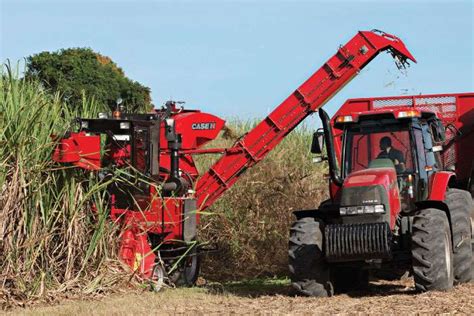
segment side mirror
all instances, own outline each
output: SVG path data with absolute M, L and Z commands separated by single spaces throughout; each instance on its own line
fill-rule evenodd
M 311 153 L 316 154 L 322 154 L 322 150 L 324 146 L 324 132 L 321 130 L 317 130 L 313 135 L 312 143 L 311 148 Z

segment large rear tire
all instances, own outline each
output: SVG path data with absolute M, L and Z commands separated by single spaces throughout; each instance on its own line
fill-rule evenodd
M 450 289 L 453 285 L 454 280 L 453 257 L 451 234 L 448 219 L 445 213 L 442 210 L 431 208 L 419 210 L 413 219 L 412 248 L 413 268 L 413 272 L 416 288 L 421 291 L 440 290 L 445 290 Z
M 472 277 L 473 253 L 471 241 L 471 223 L 472 201 L 471 194 L 467 191 L 456 189 L 451 189 L 446 193 L 446 197 L 445 201 L 449 209 L 451 218 L 451 224 L 454 249 L 453 253 L 454 284 L 466 283 L 470 281 Z
M 324 225 L 321 221 L 311 217 L 305 217 L 297 220 L 292 226 L 290 231 L 289 246 L 289 267 L 291 280 L 293 288 L 300 294 L 307 296 L 313 296 L 324 297 L 333 295 L 333 288 L 330 279 L 329 268 L 324 260 L 323 243 L 323 233 Z

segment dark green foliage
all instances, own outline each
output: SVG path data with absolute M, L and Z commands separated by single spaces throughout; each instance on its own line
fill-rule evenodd
M 81 104 L 84 95 L 94 98 L 96 102 L 108 105 L 112 109 L 116 108 L 116 99 L 121 98 L 126 109 L 133 112 L 150 110 L 152 108 L 150 94 L 150 89 L 126 77 L 123 72 L 110 58 L 101 55 L 88 48 L 71 48 L 52 52 L 44 52 L 28 57 L 26 67 L 26 78 L 40 80 L 45 87 L 55 91 L 60 91 L 65 101 L 74 108 Z

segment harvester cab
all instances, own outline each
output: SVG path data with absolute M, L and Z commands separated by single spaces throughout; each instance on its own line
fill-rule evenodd
M 474 207 L 468 184 L 472 183 L 474 151 L 474 94 L 466 94 L 415 96 L 348 100 L 332 119 L 320 108 L 319 113 L 324 128 L 314 134 L 312 151 L 320 156 L 318 161 L 328 160 L 330 172 L 330 199 L 321 205 L 319 210 L 296 212 L 297 219 L 292 230 L 290 240 L 290 268 L 294 285 L 302 294 L 322 296 L 368 284 L 368 270 L 375 270 L 391 278 L 403 275 L 407 270 L 413 274 L 418 290 L 447 289 L 456 284 L 471 280 L 474 267 L 472 255 Z M 312 245 L 316 244 L 320 251 L 309 255 L 297 251 L 306 236 L 320 231 Z M 301 262 L 320 261 L 316 268 L 300 267 Z M 312 270 L 313 279 L 308 279 L 308 270 Z

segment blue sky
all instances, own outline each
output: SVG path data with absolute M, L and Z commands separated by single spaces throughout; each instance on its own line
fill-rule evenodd
M 388 54 L 382 54 L 370 64 L 325 107 L 332 114 L 347 98 L 391 95 L 474 91 L 474 37 L 473 32 L 474 6 L 473 1 L 237 1 L 49 1 L 1 0 L 1 61 L 8 59 L 15 61 L 35 53 L 69 47 L 89 47 L 112 58 L 129 77 L 151 87 L 154 104 L 158 106 L 168 99 L 185 100 L 188 107 L 198 108 L 225 117 L 263 117 L 283 100 L 334 53 L 339 45 L 345 43 L 359 30 L 380 29 L 401 37 L 418 61 L 405 75 L 399 73 Z

